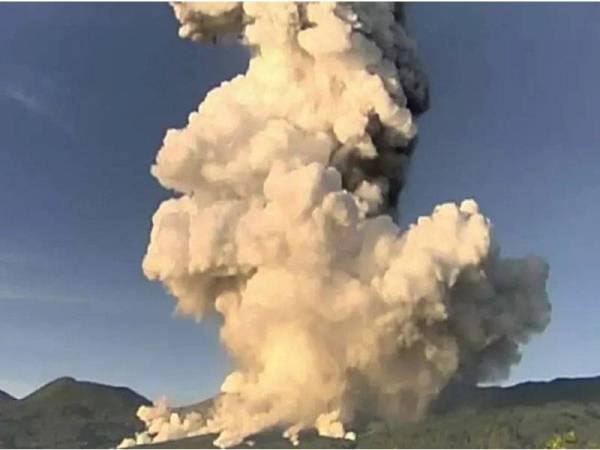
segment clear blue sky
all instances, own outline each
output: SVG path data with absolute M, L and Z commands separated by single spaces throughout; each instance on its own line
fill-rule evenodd
M 216 321 L 199 324 L 171 317 L 173 303 L 159 285 L 144 280 L 140 266 L 148 238 L 151 214 L 167 194 L 148 173 L 166 128 L 181 126 L 209 88 L 245 69 L 247 54 L 237 47 L 201 47 L 179 39 L 170 8 L 164 4 L 143 5 L 89 4 L 0 4 L 0 302 L 0 388 L 19 396 L 60 375 L 130 386 L 151 398 L 165 393 L 176 402 L 195 401 L 216 391 L 229 363 L 218 343 Z M 550 293 L 554 308 L 551 326 L 525 349 L 523 360 L 510 381 L 600 374 L 599 242 L 598 237 L 600 186 L 600 4 L 563 5 L 497 4 L 484 5 L 414 4 L 409 6 L 410 27 L 431 80 L 432 108 L 420 121 L 420 140 L 403 200 L 403 224 L 428 211 L 438 202 L 475 197 L 494 223 L 505 254 L 517 256 L 533 251 L 547 257 L 551 266 Z

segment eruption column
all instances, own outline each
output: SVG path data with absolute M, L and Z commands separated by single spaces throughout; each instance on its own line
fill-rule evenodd
M 252 53 L 247 72 L 210 91 L 183 129 L 168 131 L 151 172 L 163 186 L 182 194 L 161 204 L 153 218 L 153 229 L 142 269 L 150 279 L 161 281 L 177 300 L 177 311 L 197 319 L 212 313 L 224 317 L 220 337 L 237 367 L 225 380 L 210 417 L 172 415 L 163 405 L 139 411 L 150 429 L 136 438 L 138 443 L 218 432 L 217 446 L 233 446 L 259 431 L 276 426 L 285 427 L 284 435 L 296 443 L 299 431 L 313 426 L 324 436 L 353 438 L 344 427 L 361 415 L 395 421 L 421 418 L 431 401 L 451 380 L 487 381 L 505 377 L 532 332 L 541 332 L 549 322 L 550 310 L 545 287 L 549 266 L 537 257 L 502 259 L 489 222 L 473 200 L 441 205 L 403 231 L 391 219 L 417 135 L 414 117 L 428 108 L 428 85 L 415 56 L 415 47 L 404 31 L 402 9 L 398 4 L 192 3 L 173 5 L 182 37 L 211 42 L 228 35 L 239 37 Z

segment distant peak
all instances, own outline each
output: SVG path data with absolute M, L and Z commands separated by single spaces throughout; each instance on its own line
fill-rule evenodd
M 60 384 L 70 384 L 78 382 L 75 378 L 67 376 L 63 376 L 56 379 L 48 383 L 47 386 L 51 385 Z
M 138 402 L 141 404 L 150 404 L 151 402 L 144 397 L 129 388 L 102 384 L 94 382 L 77 380 L 75 378 L 64 376 L 56 379 L 44 385 L 33 392 L 22 400 L 26 402 L 37 402 L 41 401 L 46 402 L 59 400 L 64 401 L 73 398 L 81 399 L 85 398 L 89 400 L 102 398 L 106 399 L 110 398 L 114 399 L 116 398 L 127 399 Z
M 51 395 L 55 392 L 70 388 L 71 386 L 75 386 L 78 382 L 74 378 L 65 376 L 56 379 L 45 384 L 24 398 L 29 399 L 43 397 L 47 395 Z

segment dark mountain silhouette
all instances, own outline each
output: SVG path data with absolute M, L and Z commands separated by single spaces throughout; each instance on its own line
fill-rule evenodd
M 14 401 L 16 399 L 9 394 L 1 390 L 0 391 L 0 404 L 2 404 Z
M 216 400 L 218 397 L 218 395 L 197 403 L 186 406 L 176 408 L 172 409 L 179 414 L 184 415 L 191 412 L 195 412 L 199 413 L 204 417 L 208 416 L 210 411 L 214 408 Z
M 600 402 L 600 376 L 585 378 L 558 378 L 552 381 L 544 382 L 526 382 L 508 387 L 477 387 L 466 385 L 456 384 L 448 386 L 433 406 L 433 413 L 442 413 L 463 408 L 469 408 L 481 411 L 487 409 L 494 409 L 521 406 L 540 406 L 555 402 L 574 402 L 579 403 Z
M 117 445 L 122 438 L 143 428 L 143 424 L 135 417 L 139 405 L 151 403 L 146 399 L 128 388 L 115 387 L 88 382 L 81 382 L 71 378 L 59 378 L 37 390 L 23 399 L 0 403 L 0 448 L 37 448 L 41 447 L 62 448 L 112 447 Z

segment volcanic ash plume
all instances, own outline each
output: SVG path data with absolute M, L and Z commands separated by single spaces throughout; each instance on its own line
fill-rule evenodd
M 237 367 L 224 381 L 216 404 L 210 416 L 172 414 L 163 404 L 139 412 L 150 428 L 136 438 L 141 443 L 218 432 L 217 446 L 233 446 L 255 432 L 276 426 L 285 428 L 284 435 L 296 443 L 301 429 L 315 427 L 324 436 L 354 438 L 346 429 L 359 414 L 395 422 L 420 418 L 443 387 L 452 380 L 487 381 L 507 376 L 510 366 L 519 361 L 519 346 L 548 325 L 550 309 L 545 288 L 549 266 L 537 257 L 502 259 L 488 223 L 473 200 L 441 205 L 406 230 L 400 230 L 389 214 L 394 210 L 417 134 L 413 117 L 428 107 L 427 84 L 415 58 L 414 45 L 404 31 L 400 6 L 379 3 L 359 4 L 231 3 L 227 4 L 174 4 L 181 36 L 201 41 L 216 41 L 219 36 L 239 36 L 252 52 L 247 72 L 211 90 L 182 130 L 169 130 L 151 172 L 163 186 L 182 195 L 164 202 L 154 215 L 151 238 L 142 268 L 149 279 L 160 280 L 177 300 L 177 311 L 197 319 L 211 313 L 223 316 L 221 338 Z

